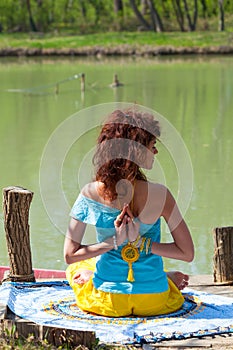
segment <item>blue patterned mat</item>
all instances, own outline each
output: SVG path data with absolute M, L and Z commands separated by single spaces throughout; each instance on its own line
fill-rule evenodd
M 62 328 L 73 329 L 87 331 L 94 331 L 97 338 L 104 342 L 120 342 L 126 344 L 137 343 L 158 342 L 164 340 L 197 337 L 226 333 L 233 333 L 233 299 L 191 290 L 187 288 L 183 293 L 185 300 L 183 307 L 178 311 L 168 315 L 153 317 L 127 317 L 115 318 L 99 316 L 81 311 L 76 305 L 73 292 L 66 281 L 55 281 L 53 282 L 18 283 L 12 282 L 5 282 L 0 287 L 0 302 L 7 304 L 14 313 L 19 316 L 41 325 L 54 326 Z

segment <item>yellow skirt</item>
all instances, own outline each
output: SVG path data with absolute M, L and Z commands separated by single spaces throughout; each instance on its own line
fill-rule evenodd
M 76 297 L 76 302 L 79 308 L 83 310 L 100 315 L 114 317 L 119 317 L 132 315 L 143 316 L 152 316 L 166 314 L 176 311 L 182 306 L 184 299 L 180 291 L 172 281 L 168 278 L 169 287 L 167 291 L 161 293 L 145 294 L 121 294 L 105 292 L 95 288 L 92 282 L 92 278 L 90 278 L 88 282 L 81 284 L 74 283 L 73 278 L 78 270 L 88 270 L 95 271 L 96 260 L 93 258 L 69 265 L 66 271 L 66 275 L 70 285 L 73 289 Z

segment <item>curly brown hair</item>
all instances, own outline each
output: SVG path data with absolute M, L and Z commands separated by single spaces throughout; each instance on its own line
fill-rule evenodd
M 124 111 L 118 110 L 112 112 L 103 126 L 97 141 L 97 148 L 93 158 L 93 163 L 95 167 L 95 180 L 104 183 L 104 197 L 113 200 L 117 197 L 116 185 L 120 180 L 125 179 L 132 183 L 136 180 L 141 180 L 146 181 L 147 179 L 140 167 L 145 159 L 146 154 L 145 149 L 153 139 L 154 140 L 160 136 L 160 129 L 159 122 L 155 120 L 153 115 L 133 109 L 129 109 Z

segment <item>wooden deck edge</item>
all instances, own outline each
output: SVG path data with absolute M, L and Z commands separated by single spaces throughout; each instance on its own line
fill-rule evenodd
M 0 321 L 6 318 L 7 312 L 7 305 L 0 303 Z
M 223 350 L 232 350 L 232 335 L 230 334 L 210 335 L 198 338 L 192 338 L 172 340 L 166 340 L 156 343 L 137 344 L 128 346 L 120 344 L 108 344 L 103 343 L 99 344 L 94 332 L 73 330 L 47 326 L 38 325 L 30 321 L 22 319 L 17 317 L 16 319 L 0 319 L 1 331 L 7 328 L 10 333 L 14 326 L 15 330 L 14 336 L 21 336 L 26 338 L 33 334 L 35 340 L 47 340 L 48 343 L 57 346 L 68 345 L 72 347 L 81 345 L 89 349 L 97 348 L 114 349 L 120 348 L 121 349 L 151 350 L 158 349 L 176 350 L 187 349 L 200 349 L 207 348 Z M 99 347 L 95 347 L 98 343 Z
M 10 309 L 5 304 L 0 304 L 0 316 L 1 332 L 3 332 L 7 329 L 10 333 L 14 328 L 14 336 L 18 337 L 21 336 L 27 338 L 31 335 L 33 335 L 35 339 L 42 340 L 47 340 L 49 344 L 57 346 L 61 346 L 65 344 L 69 344 L 70 346 L 74 346 L 83 345 L 89 349 L 94 347 L 93 346 L 97 341 L 95 333 L 96 332 L 67 329 L 43 325 L 40 325 L 28 320 L 20 318 L 10 311 Z

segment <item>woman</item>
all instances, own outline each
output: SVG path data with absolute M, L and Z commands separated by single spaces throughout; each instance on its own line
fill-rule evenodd
M 70 265 L 67 269 L 67 278 L 75 293 L 77 305 L 84 310 L 101 315 L 116 317 L 132 315 L 145 316 L 157 315 L 169 313 L 177 310 L 182 306 L 184 299 L 180 291 L 188 285 L 188 276 L 180 272 L 164 272 L 162 257 L 176 259 L 191 262 L 194 256 L 194 249 L 192 239 L 188 228 L 171 193 L 164 185 L 149 182 L 141 169 L 152 169 L 154 158 L 157 153 L 156 143 L 160 134 L 159 124 L 152 115 L 134 110 L 121 111 L 116 109 L 109 117 L 103 126 L 98 139 L 96 152 L 93 159 L 96 170 L 95 180 L 84 187 L 78 197 L 71 211 L 71 219 L 64 245 L 64 253 L 65 261 Z M 87 224 L 96 225 L 97 243 L 90 245 L 83 245 L 82 241 Z M 160 243 L 160 220 L 163 216 L 171 232 L 172 239 L 171 243 Z

